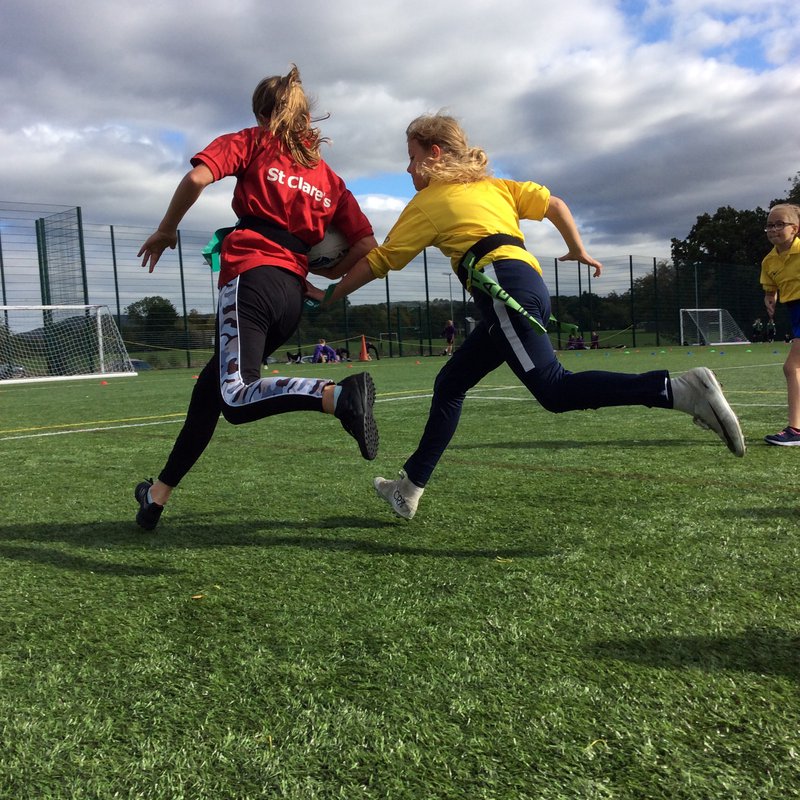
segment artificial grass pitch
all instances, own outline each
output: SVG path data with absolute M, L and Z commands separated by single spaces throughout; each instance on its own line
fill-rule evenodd
M 760 437 L 785 425 L 784 345 L 723 349 L 667 348 L 563 354 L 569 369 L 681 370 L 700 364 L 715 368 L 748 436 L 748 455 L 736 460 L 717 439 L 677 412 L 632 408 L 550 415 L 535 404 L 503 368 L 468 396 L 458 433 L 410 522 L 395 518 L 371 489 L 374 475 L 393 475 L 419 439 L 439 358 L 381 360 L 367 364 L 274 366 L 289 374 L 343 375 L 367 367 L 377 382 L 381 450 L 376 462 L 365 462 L 336 420 L 314 414 L 290 414 L 235 428 L 221 422 L 211 446 L 174 496 L 154 534 L 137 529 L 132 489 L 139 480 L 158 472 L 177 433 L 193 383 L 189 371 L 143 373 L 133 380 L 0 387 L 0 466 L 6 479 L 0 504 L 0 797 L 29 798 L 597 798 L 800 798 L 798 753 L 800 650 L 797 568 L 800 451 L 764 445 Z

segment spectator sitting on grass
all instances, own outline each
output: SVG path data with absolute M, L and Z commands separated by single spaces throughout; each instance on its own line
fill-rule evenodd
M 326 339 L 320 339 L 314 351 L 312 359 L 312 363 L 317 363 L 334 362 L 338 360 L 335 350 L 326 344 Z

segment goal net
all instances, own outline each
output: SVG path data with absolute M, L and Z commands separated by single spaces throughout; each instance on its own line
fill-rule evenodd
M 726 309 L 715 308 L 713 309 L 680 309 L 680 336 L 682 345 L 721 345 L 746 344 L 750 342 Z
M 4 384 L 100 377 L 119 377 L 136 375 L 118 328 L 106 305 L 64 305 L 0 306 L 0 383 Z

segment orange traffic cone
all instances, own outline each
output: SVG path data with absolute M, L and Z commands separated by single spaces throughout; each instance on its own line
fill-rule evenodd
M 361 349 L 359 357 L 359 361 L 367 361 L 371 360 L 368 354 L 367 349 L 365 335 L 362 334 L 361 341 Z

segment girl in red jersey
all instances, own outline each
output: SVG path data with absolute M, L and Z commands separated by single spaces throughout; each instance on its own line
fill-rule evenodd
M 152 272 L 165 248 L 176 248 L 178 224 L 208 185 L 230 175 L 237 178 L 231 206 L 240 220 L 221 246 L 216 345 L 214 355 L 198 376 L 183 427 L 157 480 L 142 481 L 135 489 L 138 525 L 153 530 L 171 493 L 200 457 L 211 439 L 221 413 L 233 425 L 249 422 L 274 414 L 305 410 L 334 414 L 357 441 L 363 458 L 375 459 L 379 438 L 372 410 L 375 392 L 369 373 L 354 374 L 338 383 L 321 378 L 260 377 L 265 357 L 283 345 L 297 330 L 307 289 L 307 250 L 322 240 L 327 227 L 333 223 L 346 237 L 351 248 L 341 264 L 346 270 L 376 245 L 371 225 L 341 178 L 320 158 L 320 146 L 325 140 L 312 124 L 309 104 L 296 66 L 287 75 L 264 78 L 255 89 L 252 104 L 257 126 L 218 137 L 191 160 L 192 169 L 181 179 L 160 225 L 141 247 L 142 264 Z

